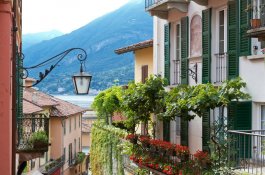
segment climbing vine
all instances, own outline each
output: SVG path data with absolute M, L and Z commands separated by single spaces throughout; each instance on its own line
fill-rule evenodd
M 124 175 L 124 173 L 122 161 L 121 147 L 118 146 L 121 144 L 121 138 L 123 138 L 126 136 L 126 132 L 120 129 L 114 127 L 110 125 L 107 125 L 103 122 L 98 121 L 94 125 L 93 123 L 92 132 L 92 143 L 90 153 L 91 166 L 92 174 L 95 175 L 109 175 L 111 174 Z

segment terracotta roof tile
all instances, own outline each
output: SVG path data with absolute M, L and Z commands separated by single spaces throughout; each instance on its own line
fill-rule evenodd
M 52 106 L 57 105 L 57 102 L 55 101 L 50 97 L 53 97 L 49 95 L 39 91 L 32 88 L 25 88 L 23 94 L 23 98 L 32 103 L 36 104 L 38 106 L 43 107 L 48 106 Z
M 65 116 L 70 116 L 75 114 L 80 113 L 87 111 L 87 109 L 83 108 L 69 102 L 53 97 L 52 97 L 57 103 L 57 105 L 53 107 L 51 112 L 51 116 L 58 116 L 56 117 Z
M 42 111 L 43 109 L 40 107 L 32 103 L 27 101 L 28 100 L 23 99 L 23 114 L 30 114 Z
M 137 50 L 145 48 L 152 47 L 153 45 L 153 39 L 149 40 L 148 40 L 141 42 L 128 46 L 121 48 L 115 50 L 116 55 L 117 54 L 121 54 Z
M 32 88 L 25 88 L 24 91 L 23 96 L 27 101 L 32 103 L 40 107 L 51 106 L 52 108 L 50 115 L 51 116 L 55 117 L 70 116 L 79 113 L 85 112 L 87 109 L 80 107 L 69 102 L 67 102 L 52 96 L 36 90 Z

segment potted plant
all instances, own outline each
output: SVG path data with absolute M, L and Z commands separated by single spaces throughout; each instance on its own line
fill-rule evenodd
M 36 131 L 38 132 L 34 132 L 30 138 L 30 143 L 32 144 L 32 148 L 35 150 L 41 150 L 45 151 L 48 150 L 48 145 L 49 145 L 48 141 L 48 137 L 45 131 Z
M 250 21 L 252 29 L 253 28 L 257 28 L 261 27 L 261 19 L 259 17 L 259 7 L 256 5 L 248 4 L 245 10 L 245 12 L 250 13 L 248 12 L 252 12 L 253 13 L 253 17 Z M 263 7 L 263 5 L 260 6 Z

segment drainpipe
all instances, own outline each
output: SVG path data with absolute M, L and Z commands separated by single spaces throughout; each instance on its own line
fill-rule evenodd
M 16 79 L 16 52 L 17 32 L 16 20 L 17 16 L 17 0 L 13 0 L 13 15 L 12 34 L 12 40 L 13 38 L 12 44 L 13 48 L 12 49 L 12 87 L 12 175 L 15 175 L 16 171 L 16 111 L 17 107 L 16 102 L 16 86 L 17 88 Z

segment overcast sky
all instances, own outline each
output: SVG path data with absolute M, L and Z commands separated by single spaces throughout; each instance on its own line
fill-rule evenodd
M 68 33 L 80 27 L 85 25 L 94 19 L 117 9 L 129 1 L 130 0 L 23 0 L 23 20 L 22 18 L 23 26 L 23 34 L 30 33 L 34 33 L 48 31 L 55 29 L 60 31 L 64 33 Z

